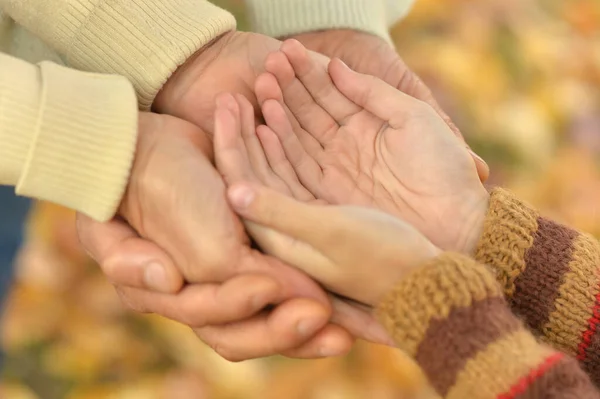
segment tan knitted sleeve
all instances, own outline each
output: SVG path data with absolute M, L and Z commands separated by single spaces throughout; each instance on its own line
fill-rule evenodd
M 544 341 L 560 350 L 577 357 L 596 383 L 600 382 L 600 246 L 597 240 L 593 237 L 540 216 L 536 210 L 505 190 L 496 188 L 491 195 L 490 208 L 485 222 L 484 231 L 476 253 L 477 260 L 492 267 L 514 312 L 524 319 L 526 325 Z
M 399 347 L 416 360 L 440 396 L 448 399 L 549 398 L 599 398 L 600 396 L 586 374 L 580 369 L 575 360 L 551 348 L 540 344 L 511 312 L 504 298 L 500 287 L 486 267 L 462 255 L 446 253 L 414 271 L 399 282 L 393 291 L 386 296 L 377 309 L 378 317 L 390 333 Z

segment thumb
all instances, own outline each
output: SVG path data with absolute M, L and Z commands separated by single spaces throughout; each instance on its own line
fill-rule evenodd
M 335 239 L 335 223 L 331 223 L 330 213 L 326 207 L 305 204 L 269 189 L 256 185 L 245 183 L 240 183 L 232 186 L 228 191 L 228 196 L 234 210 L 245 219 L 245 224 L 250 234 L 259 244 L 263 251 L 305 272 L 314 278 L 322 282 L 330 280 L 330 272 L 334 269 L 332 262 L 327 255 L 330 242 Z M 328 220 L 327 226 L 322 223 L 324 219 Z
M 89 256 L 99 264 L 103 272 L 114 285 L 133 287 L 163 293 L 177 293 L 183 285 L 183 278 L 170 256 L 157 245 L 138 236 L 136 232 L 126 223 L 118 219 L 103 223 L 98 222 L 82 214 L 77 214 L 77 228 L 80 241 Z
M 480 180 L 483 184 L 489 178 L 490 170 L 486 162 L 470 148 L 460 130 L 454 123 L 451 118 L 442 108 L 437 101 L 429 87 L 424 83 L 418 75 L 411 70 L 407 68 L 402 78 L 395 88 L 430 105 L 435 111 L 444 121 L 455 135 L 464 141 L 475 163 Z

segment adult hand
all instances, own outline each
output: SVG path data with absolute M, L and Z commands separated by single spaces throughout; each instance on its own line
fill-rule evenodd
M 82 243 L 114 282 L 121 284 L 118 291 L 126 303 L 137 311 L 158 313 L 191 326 L 198 335 L 221 355 L 230 360 L 242 360 L 279 353 L 300 357 L 320 357 L 345 353 L 352 345 L 352 338 L 344 329 L 328 323 L 331 316 L 331 305 L 324 291 L 307 276 L 275 259 L 251 249 L 242 225 L 227 203 L 224 182 L 211 164 L 211 145 L 205 134 L 194 125 L 172 117 L 141 113 L 138 146 L 129 184 L 119 212 L 123 219 L 137 232 L 117 220 L 106 226 L 81 217 L 78 224 Z M 187 286 L 176 292 L 182 283 L 173 265 L 177 266 L 187 281 L 199 281 L 205 284 Z M 117 257 L 137 253 L 138 259 L 124 261 L 138 267 L 131 269 L 118 267 L 124 260 Z M 277 305 L 272 311 L 255 314 L 268 305 Z M 165 293 L 149 292 L 143 288 L 160 288 Z M 151 239 L 153 244 L 141 238 Z
M 330 58 L 338 58 L 345 62 L 352 69 L 360 73 L 376 76 L 401 91 L 430 105 L 442 118 L 456 135 L 464 139 L 460 131 L 454 124 L 449 116 L 444 112 L 435 99 L 431 91 L 419 77 L 407 66 L 393 47 L 380 37 L 360 31 L 348 29 L 329 30 L 299 34 L 293 37 L 299 41 L 310 50 L 320 53 Z M 478 173 L 482 182 L 486 181 L 489 176 L 489 167 L 478 155 L 471 151 L 476 164 Z
M 283 181 L 299 182 L 314 198 L 336 204 L 348 204 L 374 207 L 396 216 L 414 226 L 436 245 L 443 249 L 473 254 L 479 238 L 488 206 L 489 195 L 479 180 L 470 154 L 435 111 L 427 104 L 411 97 L 373 76 L 354 72 L 338 59 L 332 61 L 327 69 L 311 60 L 305 48 L 296 39 L 284 42 L 280 52 L 273 53 L 267 62 L 268 72 L 257 79 L 256 92 L 260 100 L 267 127 L 257 127 L 268 164 L 287 165 L 291 171 Z
M 102 226 L 86 218 L 80 218 L 79 226 L 81 238 L 90 253 L 118 283 L 128 285 L 127 281 L 144 283 L 143 276 L 154 261 L 169 262 L 183 268 L 186 279 L 192 283 L 204 283 L 208 289 L 201 295 L 172 294 L 174 285 L 166 284 L 169 295 L 137 289 L 120 290 L 125 303 L 135 310 L 155 312 L 191 324 L 206 326 L 195 330 L 199 337 L 229 360 L 241 360 L 281 353 L 296 357 L 318 357 L 345 353 L 350 347 L 353 340 L 345 331 L 331 324 L 311 340 L 299 339 L 290 321 L 277 325 L 273 321 L 274 315 L 285 315 L 295 321 L 311 316 L 318 319 L 330 309 L 322 303 L 309 312 L 305 306 L 302 310 L 273 313 L 270 319 L 263 314 L 250 318 L 250 298 L 258 293 L 258 284 L 243 284 L 232 279 L 229 292 L 235 292 L 240 300 L 233 300 L 216 284 L 234 276 L 242 276 L 251 269 L 248 265 L 258 259 L 254 252 L 249 252 L 240 224 L 229 216 L 225 219 L 218 219 L 225 214 L 224 190 L 221 179 L 203 155 L 202 172 L 193 175 L 182 168 L 183 177 L 176 173 L 163 180 L 156 178 L 154 183 L 162 195 L 170 196 L 167 203 L 154 202 L 152 192 L 134 196 L 157 213 L 169 214 L 158 223 L 150 222 L 153 213 L 135 214 L 135 201 L 129 200 L 124 207 L 129 224 L 118 220 Z M 264 71 L 264 61 L 270 52 L 279 48 L 281 42 L 268 37 L 250 33 L 232 32 L 224 35 L 192 57 L 173 74 L 155 100 L 154 109 L 158 112 L 178 116 L 200 127 L 208 133 L 212 133 L 216 96 L 225 91 L 240 93 L 256 104 L 253 89 L 255 77 Z M 360 336 L 373 341 L 387 342 L 388 338 L 380 327 L 365 319 L 363 313 L 339 300 L 333 300 L 334 312 L 332 321 L 343 326 L 354 336 Z M 195 217 L 180 206 L 180 192 L 173 188 L 173 180 L 181 180 L 189 178 L 180 184 L 184 190 L 197 189 L 187 206 L 196 206 Z M 162 229 L 161 222 L 172 229 L 183 218 L 193 218 L 198 225 L 184 233 L 172 234 Z M 235 246 L 241 243 L 254 260 L 242 266 L 235 262 Z M 307 283 L 306 278 L 288 277 L 284 266 L 270 259 L 271 270 L 282 268 L 280 278 L 286 286 L 298 284 L 293 278 L 299 278 Z M 203 131 L 190 132 L 188 139 L 200 143 L 206 154 L 210 145 Z M 312 291 L 315 286 L 310 284 L 306 289 L 323 300 L 323 292 Z M 183 255 L 179 245 L 189 249 L 188 255 Z M 226 238 L 231 234 L 237 235 L 236 242 Z M 155 282 L 142 288 L 156 288 Z M 157 172 L 163 172 L 163 168 L 157 165 Z M 165 250 L 175 258 L 170 260 Z M 183 222 L 190 229 L 189 221 Z M 273 284 L 264 280 L 265 285 Z M 164 244 L 169 239 L 172 244 Z
M 254 84 L 257 76 L 264 72 L 265 61 L 270 53 L 279 49 L 281 45 L 281 41 L 260 34 L 245 32 L 229 32 L 201 50 L 193 56 L 172 75 L 156 98 L 153 107 L 155 111 L 172 115 L 193 123 L 202 128 L 207 133 L 212 134 L 214 126 L 215 101 L 218 95 L 225 92 L 241 94 L 251 101 L 254 107 L 258 109 L 254 91 Z M 327 63 L 328 58 L 311 52 L 311 57 L 318 58 L 320 62 Z

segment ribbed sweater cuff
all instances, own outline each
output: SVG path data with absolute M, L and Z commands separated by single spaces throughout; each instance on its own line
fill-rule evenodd
M 285 37 L 297 34 L 328 29 L 354 29 L 374 34 L 383 38 L 390 43 L 388 17 L 386 11 L 386 6 L 381 0 L 248 0 L 250 18 L 254 28 L 258 32 L 274 37 Z
M 77 0 L 69 3 L 52 29 L 62 46 L 59 50 L 66 55 L 67 64 L 83 70 L 123 75 L 132 82 L 137 94 L 140 108 L 145 110 L 150 108 L 155 97 L 172 73 L 191 56 L 208 43 L 222 34 L 235 28 L 235 18 L 229 13 L 205 0 Z
M 535 233 L 538 227 L 538 213 L 532 208 L 518 199 L 511 192 L 497 187 L 490 193 L 490 203 L 484 224 L 484 229 L 476 250 L 475 259 L 481 263 L 491 266 L 497 275 L 498 280 L 504 289 L 506 295 L 512 295 L 515 290 L 515 280 L 524 270 L 526 266 L 525 259 L 526 253 L 533 244 Z
M 530 330 L 539 335 L 553 346 L 584 361 L 586 368 L 598 363 L 597 348 L 600 341 L 598 314 L 600 305 L 600 245 L 595 238 L 540 216 L 536 210 L 519 200 L 507 190 L 497 189 L 492 192 L 489 210 L 483 233 L 476 255 L 478 260 L 487 264 L 496 272 L 497 278 L 509 300 L 512 310 L 524 320 Z
M 533 336 L 526 331 L 518 320 L 510 311 L 498 285 L 486 267 L 463 255 L 446 253 L 415 270 L 403 279 L 377 308 L 378 317 L 391 334 L 399 348 L 404 350 L 415 359 L 441 398 L 470 398 L 477 399 L 513 397 L 514 387 L 518 386 L 523 390 L 536 392 L 539 388 L 535 379 L 522 381 L 550 360 L 557 362 L 562 358 L 545 347 L 538 345 Z
M 41 84 L 41 74 L 39 68 L 22 60 L 0 53 L 0 103 L 0 184 L 13 186 L 17 184 L 24 166 L 28 151 L 33 139 L 40 106 Z
M 7 79 L 2 79 L 3 85 L 8 85 L 2 92 L 0 131 L 1 146 L 0 169 L 9 171 L 3 177 L 3 184 L 16 185 L 16 192 L 21 195 L 54 202 L 84 213 L 100 221 L 105 221 L 113 216 L 121 200 L 128 178 L 136 143 L 138 115 L 134 90 L 126 79 L 118 76 L 92 74 L 72 70 L 47 62 L 42 63 L 39 68 L 22 61 L 10 62 L 20 69 L 6 72 Z
M 483 266 L 463 255 L 451 253 L 445 253 L 416 269 L 405 277 L 395 286 L 394 290 L 387 294 L 377 307 L 376 315 L 389 332 L 396 343 L 411 356 L 415 356 L 432 322 L 447 317 L 451 310 L 457 308 L 467 308 L 479 301 L 491 298 L 502 298 L 502 293 L 500 288 L 490 272 Z

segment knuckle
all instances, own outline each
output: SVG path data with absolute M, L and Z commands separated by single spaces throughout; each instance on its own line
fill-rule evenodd
M 150 313 L 149 309 L 139 301 L 133 299 L 125 292 L 117 287 L 116 286 L 116 290 L 122 304 L 128 309 L 137 313 L 144 313 L 142 314 Z
M 118 264 L 110 258 L 108 258 L 101 262 L 97 262 L 102 272 L 110 282 L 117 285 L 118 275 L 117 270 Z
M 241 356 L 232 349 L 232 348 L 220 341 L 216 341 L 208 344 L 217 354 L 223 358 L 228 361 L 237 363 L 247 359 Z
M 206 326 L 206 319 L 198 310 L 194 308 L 193 304 L 185 303 L 181 307 L 178 313 L 178 321 L 192 328 L 200 328 Z
M 363 88 L 360 92 L 358 98 L 358 103 L 363 106 L 369 103 L 376 94 L 374 91 L 374 89 L 376 82 L 376 78 L 372 76 L 366 76 L 363 84 Z

